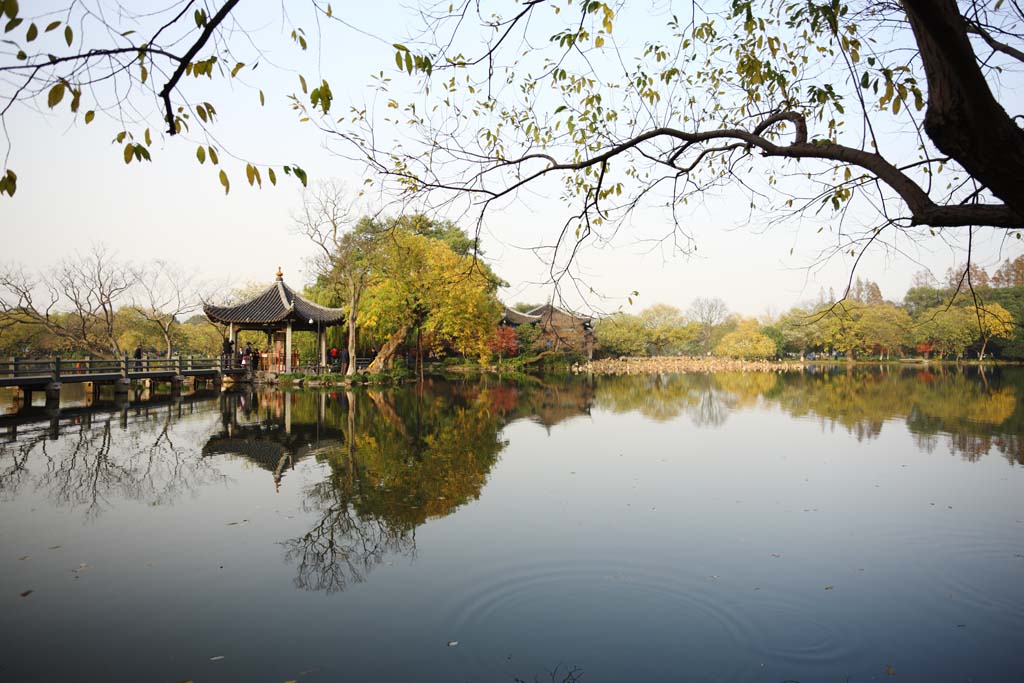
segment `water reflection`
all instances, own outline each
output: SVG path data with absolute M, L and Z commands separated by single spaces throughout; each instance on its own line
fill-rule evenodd
M 144 502 L 151 505 L 170 503 L 187 492 L 224 479 L 217 469 L 193 455 L 196 436 L 186 417 L 209 415 L 206 403 L 178 400 L 148 405 L 122 405 L 116 410 L 88 410 L 54 411 L 43 420 L 33 422 L 31 416 L 8 423 L 5 433 L 8 439 L 0 448 L 0 499 L 12 499 L 22 487 L 29 487 L 44 495 L 55 506 L 82 510 L 87 518 L 95 517 L 105 509 L 125 500 Z
M 292 393 L 269 390 L 192 397 L 99 410 L 76 408 L 52 414 L 0 420 L 0 499 L 11 500 L 26 488 L 57 506 L 80 510 L 90 520 L 121 500 L 166 505 L 199 488 L 227 481 L 221 465 L 224 457 L 242 459 L 267 473 L 267 486 L 279 491 L 298 464 L 308 462 L 323 470 L 313 483 L 300 481 L 302 510 L 312 522 L 303 533 L 279 541 L 286 561 L 295 566 L 295 585 L 303 589 L 333 593 L 362 580 L 389 556 L 415 557 L 417 528 L 432 518 L 444 517 L 479 497 L 506 443 L 502 429 L 513 421 L 530 420 L 549 430 L 563 421 L 590 417 L 594 408 L 618 413 L 635 412 L 660 423 L 686 416 L 699 426 L 721 427 L 734 412 L 759 406 L 818 421 L 827 428 L 841 427 L 860 440 L 878 438 L 890 420 L 901 420 L 923 450 L 931 452 L 943 444 L 971 462 L 994 450 L 1016 464 L 1024 464 L 1024 415 L 1019 398 L 1024 375 L 1015 369 L 989 373 L 941 367 L 923 370 L 835 370 L 782 374 L 746 373 L 533 379 L 512 383 L 485 378 L 457 383 L 429 382 L 411 389 Z
M 1024 464 L 1024 444 L 1020 438 L 1024 427 L 1024 412 L 1019 397 L 1024 387 L 1024 374 L 1017 368 L 984 371 L 971 367 L 957 368 L 942 366 L 921 370 L 881 366 L 877 368 L 816 368 L 809 372 L 779 373 L 734 373 L 606 377 L 597 383 L 595 401 L 598 407 L 615 412 L 636 412 L 660 422 L 687 416 L 700 426 L 723 426 L 732 412 L 760 404 L 781 409 L 794 417 L 818 419 L 827 428 L 841 427 L 861 440 L 879 437 L 886 421 L 902 420 L 924 450 L 933 451 L 940 442 L 969 460 L 975 460 L 994 449 L 1015 464 Z

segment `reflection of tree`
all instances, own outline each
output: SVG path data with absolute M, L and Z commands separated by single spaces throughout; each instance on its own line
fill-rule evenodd
M 316 514 L 318 521 L 306 534 L 283 542 L 286 560 L 297 565 L 296 585 L 303 589 L 330 593 L 345 589 L 349 583 L 363 581 L 371 570 L 389 555 L 411 555 L 415 550 L 415 529 L 409 530 L 389 524 L 387 520 L 357 513 L 352 506 L 353 493 L 347 477 L 335 472 L 329 478 L 310 487 L 306 495 L 305 510 Z
M 61 425 L 59 439 L 49 440 L 55 434 L 30 431 L 14 441 L 0 446 L 0 461 L 6 464 L 0 470 L 0 489 L 12 493 L 21 486 L 30 484 L 44 493 L 55 505 L 83 509 L 89 517 L 98 515 L 116 499 L 143 501 L 155 505 L 167 503 L 202 485 L 222 480 L 223 476 L 208 462 L 197 456 L 192 448 L 177 445 L 176 431 L 189 431 L 189 425 L 181 421 L 184 411 L 181 405 L 171 404 L 162 408 L 125 408 L 118 414 L 87 412 L 70 425 Z M 114 428 L 118 422 L 132 426 L 127 430 Z M 192 438 L 184 437 L 180 441 L 190 443 Z
M 413 391 L 348 393 L 344 396 L 345 415 L 328 421 L 327 428 L 344 430 L 344 443 L 318 451 L 317 458 L 330 466 L 330 476 L 305 490 L 304 509 L 314 515 L 315 523 L 307 533 L 283 542 L 286 560 L 297 565 L 296 585 L 303 589 L 333 592 L 365 579 L 368 572 L 390 555 L 414 555 L 416 528 L 431 518 L 444 516 L 479 496 L 489 473 L 505 443 L 500 437 L 501 416 L 491 410 L 486 392 L 470 385 L 425 385 Z M 312 395 L 296 395 L 297 404 L 310 400 Z
M 952 370 L 941 366 L 923 371 L 854 368 L 796 373 L 731 373 L 668 375 L 635 375 L 602 377 L 596 386 L 595 404 L 615 412 L 637 412 L 661 422 L 686 414 L 698 425 L 722 426 L 731 411 L 763 402 L 779 406 L 795 417 L 814 416 L 824 423 L 841 426 L 860 440 L 877 437 L 888 420 L 903 419 L 923 449 L 933 450 L 940 436 L 945 437 L 953 451 L 973 460 L 994 448 L 1012 461 L 1024 464 L 1021 434 L 1024 429 L 1024 411 L 1018 398 L 1023 380 L 1020 372 L 1008 371 L 991 375 L 969 368 Z

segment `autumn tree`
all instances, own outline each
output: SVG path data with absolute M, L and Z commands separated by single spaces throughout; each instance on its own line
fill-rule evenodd
M 597 321 L 594 326 L 594 333 L 598 348 L 602 354 L 620 356 L 637 356 L 642 355 L 646 352 L 647 346 L 643 326 L 637 316 L 622 312 L 618 312 Z
M 334 179 L 319 182 L 303 193 L 301 207 L 293 216 L 294 229 L 311 241 L 317 250 L 313 260 L 319 289 L 326 290 L 328 297 L 347 308 L 347 347 L 350 359 L 357 358 L 357 337 L 360 320 L 360 304 L 365 290 L 373 282 L 375 251 L 386 229 L 371 216 L 355 219 L 351 200 L 342 184 Z M 356 373 L 356 362 L 350 362 L 346 371 L 349 376 Z
M 995 287 L 1024 287 L 1024 254 L 1012 260 L 1008 259 L 998 268 L 992 279 L 992 285 Z
M 716 355 L 750 360 L 771 358 L 776 356 L 778 351 L 775 342 L 769 337 L 761 332 L 760 326 L 756 320 L 751 319 L 740 321 L 735 330 L 724 335 L 714 350 Z
M 368 370 L 377 373 L 387 368 L 411 331 L 423 332 L 433 344 L 447 343 L 458 352 L 485 357 L 489 353 L 487 345 L 496 322 L 500 316 L 500 306 L 495 295 L 499 283 L 473 257 L 456 255 L 446 242 L 395 228 L 388 232 L 374 253 L 374 268 L 380 277 L 367 289 L 363 324 L 386 339 Z
M 977 319 L 977 327 L 982 343 L 979 353 L 979 359 L 984 359 L 987 346 L 991 338 L 1002 338 L 1007 339 L 1011 337 L 1015 329 L 1013 316 L 1004 307 L 997 303 L 986 303 L 976 307 L 975 312 Z

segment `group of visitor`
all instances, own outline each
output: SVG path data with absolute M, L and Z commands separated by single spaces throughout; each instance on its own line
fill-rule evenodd
M 252 345 L 251 342 L 246 342 L 245 347 L 241 349 L 237 349 L 235 343 L 229 338 L 225 338 L 223 342 L 222 351 L 222 360 L 227 367 L 241 367 L 246 369 L 259 370 L 261 362 L 261 353 L 258 348 Z

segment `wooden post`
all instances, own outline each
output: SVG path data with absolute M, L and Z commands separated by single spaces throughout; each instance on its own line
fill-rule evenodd
M 289 321 L 286 328 L 285 345 L 285 373 L 292 373 L 292 323 Z
M 322 330 L 318 329 L 318 344 L 319 366 L 321 369 L 326 367 L 326 333 Z

